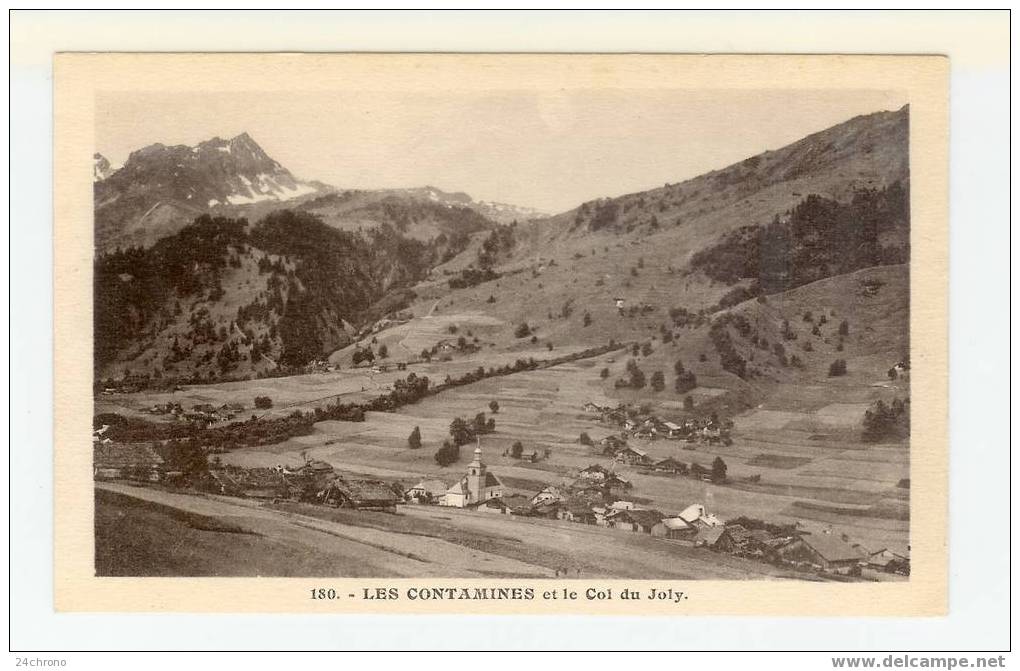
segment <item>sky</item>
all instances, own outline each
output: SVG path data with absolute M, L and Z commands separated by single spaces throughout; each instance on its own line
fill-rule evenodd
M 104 93 L 97 97 L 95 148 L 117 166 L 134 150 L 153 143 L 193 145 L 215 136 L 228 138 L 247 131 L 268 153 L 300 179 L 321 181 L 339 188 L 393 188 L 431 185 L 446 191 L 463 191 L 475 198 L 537 208 L 549 214 L 568 210 L 587 200 L 654 188 L 721 168 L 758 153 L 780 147 L 858 115 L 899 108 L 909 102 L 902 93 L 873 90 L 578 89 L 544 92 L 506 90 L 411 92 L 311 92 L 291 91 L 159 93 L 133 91 Z

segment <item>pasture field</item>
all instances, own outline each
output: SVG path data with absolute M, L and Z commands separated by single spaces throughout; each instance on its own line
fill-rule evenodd
M 594 367 L 585 361 L 481 381 L 446 391 L 391 413 L 368 413 L 364 423 L 319 422 L 314 433 L 266 448 L 244 448 L 220 456 L 224 462 L 245 466 L 298 465 L 307 457 L 325 460 L 344 472 L 396 479 L 410 487 L 422 477 L 436 477 L 450 483 L 461 476 L 472 446 L 463 446 L 461 462 L 443 468 L 434 463 L 433 453 L 448 437 L 449 422 L 457 416 L 469 419 L 481 411 L 496 419 L 496 432 L 482 437 L 483 456 L 491 471 L 511 482 L 527 483 L 530 487 L 509 487 L 523 493 L 534 494 L 539 483 L 555 485 L 570 483 L 581 469 L 595 462 L 610 466 L 612 462 L 578 441 L 584 431 L 595 441 L 619 429 L 598 422 L 597 418 L 582 411 L 583 402 L 608 403 L 595 370 L 611 355 L 596 358 Z M 797 522 L 809 530 L 836 529 L 867 545 L 888 545 L 905 548 L 908 543 L 907 490 L 897 489 L 897 482 L 909 476 L 908 450 L 905 445 L 872 445 L 844 441 L 844 434 L 824 435 L 788 427 L 817 421 L 818 408 L 831 412 L 832 404 L 818 401 L 801 404 L 812 411 L 753 410 L 736 418 L 732 446 L 697 444 L 662 439 L 649 441 L 631 438 L 630 443 L 647 451 L 654 460 L 672 456 L 687 463 L 697 462 L 707 467 L 717 455 L 727 462 L 730 485 L 717 485 L 689 478 L 664 476 L 617 463 L 614 470 L 634 483 L 632 495 L 665 512 L 677 512 L 693 502 L 702 502 L 724 519 L 744 515 L 780 522 Z M 550 450 L 550 457 L 533 464 L 514 459 L 506 453 L 518 439 L 526 452 Z M 420 427 L 424 447 L 410 450 L 405 440 L 415 426 Z M 499 412 L 493 415 L 487 406 L 492 399 L 499 403 Z M 761 476 L 758 483 L 742 482 L 751 475 Z M 806 502 L 816 507 L 801 507 L 797 502 Z M 851 515 L 847 506 L 858 506 Z

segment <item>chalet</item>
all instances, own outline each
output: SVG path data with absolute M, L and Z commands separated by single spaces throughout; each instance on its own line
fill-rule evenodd
M 579 472 L 579 477 L 583 479 L 596 482 L 603 482 L 609 474 L 609 471 L 599 464 L 592 464 Z
M 720 440 L 722 436 L 722 429 L 717 425 L 709 425 L 701 429 L 700 433 L 702 440 L 710 442 L 716 442 Z
M 819 534 L 806 534 L 782 547 L 778 553 L 781 558 L 790 561 L 796 561 L 807 562 L 825 571 L 839 573 L 847 573 L 866 563 L 868 559 L 859 551 L 841 539 L 827 533 Z
M 609 509 L 614 511 L 633 510 L 635 509 L 635 505 L 633 502 L 624 500 L 617 500 L 609 505 Z
M 334 467 L 330 464 L 324 461 L 318 460 L 310 460 L 301 467 L 298 472 L 309 475 L 316 476 L 324 476 L 334 474 Z
M 558 488 L 553 486 L 547 486 L 539 492 L 534 495 L 530 500 L 530 504 L 534 506 L 546 503 L 554 503 L 563 500 L 564 496 Z
M 909 575 L 909 554 L 905 552 L 895 552 L 887 548 L 885 548 L 869 554 L 867 562 L 868 567 L 872 569 L 889 573 L 899 573 Z
M 454 507 L 465 507 L 499 497 L 503 496 L 503 484 L 494 474 L 488 471 L 486 466 L 482 461 L 482 451 L 479 445 L 474 452 L 474 459 L 468 466 L 468 473 L 447 490 L 444 495 L 444 505 Z
M 725 527 L 713 545 L 714 548 L 724 552 L 733 553 L 738 553 L 747 551 L 751 543 L 749 531 L 741 525 L 737 524 L 733 524 Z
M 517 514 L 530 506 L 527 498 L 521 495 L 512 495 L 503 497 L 496 497 L 467 506 L 479 512 L 508 515 Z
M 220 473 L 216 478 L 225 492 L 248 498 L 273 500 L 293 498 L 299 498 L 301 493 L 299 488 L 290 486 L 283 473 L 274 468 L 263 468 L 239 469 L 233 468 Z
M 672 422 L 667 421 L 662 423 L 662 427 L 667 438 L 678 438 L 682 436 L 688 431 L 682 426 Z
M 601 414 L 608 409 L 606 409 L 590 401 L 588 401 L 582 406 L 582 410 L 587 413 L 594 414 Z
M 611 518 L 618 512 L 606 506 L 593 506 L 591 510 L 595 518 L 595 523 L 597 526 L 608 527 Z
M 626 411 L 619 407 L 614 409 L 604 409 L 600 417 L 600 421 L 617 426 L 625 422 L 627 418 Z
M 650 530 L 653 536 L 676 540 L 693 540 L 699 530 L 678 517 L 671 517 L 669 518 L 664 518 Z
M 98 480 L 122 478 L 143 481 L 158 482 L 164 475 L 164 460 L 149 444 L 123 444 L 102 441 L 94 444 L 93 459 L 94 478 Z
M 625 491 L 632 488 L 632 483 L 628 480 L 611 473 L 602 483 L 602 486 L 610 491 L 617 490 Z
M 582 501 L 573 500 L 562 503 L 557 512 L 557 518 L 561 520 L 592 525 L 596 524 L 596 516 L 589 505 Z
M 620 310 L 624 309 L 625 305 L 625 299 L 617 296 L 614 300 L 615 307 Z
M 372 480 L 346 480 L 338 478 L 328 486 L 323 498 L 323 502 L 337 507 L 352 508 L 362 510 L 378 510 L 388 512 L 395 512 L 398 499 L 397 494 L 384 482 Z
M 560 502 L 544 502 L 530 508 L 529 515 L 533 517 L 537 517 L 549 519 L 557 519 L 559 511 L 561 505 Z
M 598 444 L 603 448 L 602 451 L 603 455 L 611 456 L 615 455 L 618 451 L 626 447 L 626 441 L 614 435 L 610 435 L 602 439 Z
M 720 537 L 724 532 L 724 527 L 720 526 L 714 527 L 699 527 L 693 539 L 695 547 L 711 547 L 715 546 Z
M 725 524 L 713 514 L 709 514 L 703 504 L 698 503 L 694 503 L 685 508 L 678 516 L 687 523 L 701 527 L 721 527 Z
M 663 514 L 654 510 L 622 510 L 612 517 L 610 524 L 611 528 L 643 533 L 650 534 L 653 528 L 663 520 Z
M 441 480 L 437 479 L 423 479 L 413 487 L 404 492 L 404 499 L 410 503 L 423 504 L 437 504 L 441 502 L 448 488 L 447 484 Z
M 668 457 L 656 463 L 653 466 L 654 471 L 661 472 L 684 475 L 688 473 L 688 465 L 671 457 Z
M 627 446 L 617 452 L 615 456 L 615 460 L 631 465 L 642 465 L 650 463 L 650 459 L 645 451 L 635 447 Z
M 529 463 L 536 463 L 541 459 L 540 455 L 537 451 L 533 450 L 530 452 L 521 453 L 520 460 Z

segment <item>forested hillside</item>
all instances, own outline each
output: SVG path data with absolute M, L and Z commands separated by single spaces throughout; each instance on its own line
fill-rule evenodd
M 406 238 L 387 224 L 363 234 L 335 230 L 310 214 L 286 210 L 274 212 L 250 228 L 245 220 L 202 216 L 176 234 L 159 241 L 150 248 L 132 248 L 98 256 L 95 263 L 95 357 L 98 377 L 139 375 L 208 379 L 256 374 L 301 366 L 349 342 L 353 327 L 377 315 L 377 309 L 397 310 L 414 295 L 408 290 L 438 260 L 443 245 Z

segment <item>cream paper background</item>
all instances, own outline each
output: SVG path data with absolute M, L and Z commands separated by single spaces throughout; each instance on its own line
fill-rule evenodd
M 948 59 L 936 56 L 778 56 L 341 54 L 57 54 L 54 63 L 54 368 L 58 373 L 54 381 L 54 600 L 57 611 L 113 611 L 540 614 L 577 613 L 616 615 L 735 614 L 788 615 L 935 615 L 947 612 L 947 503 Z M 91 468 L 92 180 L 96 93 L 103 91 L 276 91 L 506 89 L 539 91 L 563 88 L 675 88 L 678 81 L 685 88 L 790 89 L 809 96 L 812 89 L 869 89 L 903 91 L 911 104 L 910 134 L 912 238 L 911 283 L 912 435 L 911 442 L 911 579 L 901 583 L 825 583 L 754 581 L 620 581 L 267 578 L 98 578 L 94 576 L 93 489 Z M 650 586 L 685 590 L 691 597 L 680 605 L 655 601 L 419 601 L 314 601 L 308 598 L 312 587 L 331 587 L 345 595 L 366 586 L 512 586 L 526 584 L 540 593 L 563 586 L 583 592 L 588 587 L 646 590 Z

